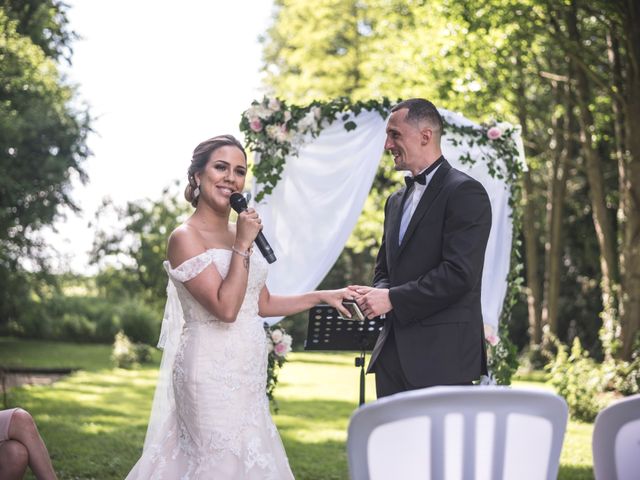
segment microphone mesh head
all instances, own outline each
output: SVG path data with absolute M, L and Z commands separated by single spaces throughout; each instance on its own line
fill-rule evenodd
M 230 205 L 235 211 L 239 213 L 247 209 L 247 203 L 243 195 L 238 192 L 233 192 L 230 197 Z

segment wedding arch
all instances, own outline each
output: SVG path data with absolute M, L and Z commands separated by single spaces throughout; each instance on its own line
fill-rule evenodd
M 289 105 L 276 97 L 253 101 L 251 107 L 243 113 L 240 125 L 248 149 L 254 152 L 253 204 L 263 219 L 265 235 L 269 240 L 279 260 L 270 266 L 267 284 L 273 293 L 293 294 L 315 289 L 336 261 L 359 218 L 383 154 L 386 120 L 392 106 L 388 99 L 353 102 L 344 97 L 327 102 L 315 101 L 305 106 Z M 513 347 L 502 333 L 519 289 L 521 268 L 516 246 L 520 225 L 520 215 L 517 207 L 520 194 L 518 178 L 526 166 L 519 126 L 493 121 L 477 125 L 459 113 L 439 109 L 445 124 L 442 146 L 444 156 L 455 167 L 468 173 L 482 183 L 488 192 L 492 208 L 492 228 L 487 247 L 483 277 L 482 308 L 492 374 L 498 383 L 508 383 L 515 360 Z M 271 325 L 280 321 L 279 317 L 264 319 Z

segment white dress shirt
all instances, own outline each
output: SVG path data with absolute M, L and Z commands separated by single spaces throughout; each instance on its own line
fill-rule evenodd
M 405 233 L 418 204 L 431 180 L 436 171 L 441 167 L 439 165 L 425 177 L 425 186 L 416 182 L 412 185 L 412 190 L 409 194 L 404 204 L 399 233 L 399 244 L 401 244 Z M 422 173 L 425 169 L 418 173 Z

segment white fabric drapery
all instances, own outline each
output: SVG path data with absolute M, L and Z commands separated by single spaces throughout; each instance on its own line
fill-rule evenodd
M 264 232 L 278 259 L 270 268 L 267 284 L 271 293 L 287 295 L 300 293 L 315 289 L 336 261 L 359 217 L 371 186 L 383 152 L 386 122 L 377 112 L 362 111 L 358 116 L 335 121 L 323 130 L 317 138 L 308 137 L 296 156 L 288 156 L 282 176 L 272 193 L 255 206 L 263 220 Z M 492 178 L 485 163 L 479 160 L 483 150 L 491 147 L 469 146 L 461 136 L 453 134 L 460 144 L 456 146 L 444 135 L 441 143 L 444 156 L 453 166 L 471 175 L 486 187 L 492 206 L 493 222 L 486 253 L 483 277 L 482 306 L 486 334 L 495 336 L 506 291 L 510 260 L 512 237 L 511 211 L 508 205 L 509 187 L 503 180 Z M 441 113 L 448 123 L 471 126 L 475 125 L 459 114 L 440 109 Z M 468 152 L 476 162 L 473 166 L 461 165 L 459 158 Z M 357 125 L 356 130 L 346 131 L 343 124 L 352 119 Z M 282 317 L 264 319 L 271 324 L 277 323 Z M 522 146 L 516 131 L 516 145 Z

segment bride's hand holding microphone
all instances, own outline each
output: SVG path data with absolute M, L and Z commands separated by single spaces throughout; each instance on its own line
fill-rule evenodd
M 249 208 L 238 213 L 238 216 L 236 224 L 236 237 L 233 247 L 234 251 L 239 250 L 240 252 L 250 254 L 252 249 L 252 244 L 262 229 L 262 224 L 258 214 L 253 208 Z
M 266 260 L 270 264 L 276 262 L 276 257 L 270 245 L 260 230 L 254 238 L 255 243 Z M 252 210 L 247 207 L 247 201 L 243 195 L 238 192 L 234 192 L 230 198 L 230 206 L 239 214 Z

